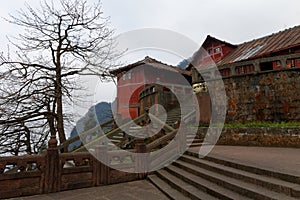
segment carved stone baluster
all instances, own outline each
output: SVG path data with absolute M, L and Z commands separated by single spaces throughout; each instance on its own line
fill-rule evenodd
M 94 165 L 95 179 L 94 178 L 95 185 L 105 185 L 109 184 L 110 180 L 109 179 L 109 167 L 105 164 L 108 163 L 107 148 L 107 146 L 103 145 L 99 145 L 95 147 L 96 151 L 96 158 L 95 157 L 94 163 L 95 161 Z M 97 158 L 101 158 L 105 162 L 101 163 L 99 160 L 95 159 Z
M 142 172 L 137 174 L 139 179 L 143 179 L 146 178 L 147 174 L 146 172 L 148 171 L 149 157 L 147 151 L 147 147 L 144 141 L 144 139 L 136 139 L 135 144 L 136 158 L 135 162 L 136 166 L 136 170 Z
M 45 193 L 56 192 L 60 191 L 60 182 L 61 178 L 60 169 L 60 160 L 59 153 L 57 145 L 57 141 L 55 136 L 51 136 L 51 137 L 48 143 L 48 147 L 46 157 L 46 161 L 45 180 L 44 191 Z

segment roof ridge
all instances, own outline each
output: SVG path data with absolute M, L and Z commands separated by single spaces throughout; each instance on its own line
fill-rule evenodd
M 130 70 L 130 69 L 140 65 L 147 64 L 151 65 L 151 66 L 155 67 L 155 63 L 156 65 L 157 66 L 162 65 L 166 67 L 169 67 L 170 69 L 178 71 L 183 73 L 185 70 L 179 68 L 179 67 L 164 63 L 153 58 L 149 56 L 145 56 L 145 58 L 136 62 L 129 64 L 119 68 L 113 69 L 110 72 L 110 73 L 115 75 L 123 71 Z
M 202 43 L 202 47 L 206 40 L 207 42 L 207 39 L 212 39 L 217 40 L 221 42 L 229 45 L 234 46 L 236 47 L 237 45 L 231 43 L 224 40 L 219 39 L 208 34 L 203 44 Z
M 155 59 L 149 56 L 144 56 L 146 57 L 142 60 L 140 61 L 151 61 L 147 63 L 155 63 L 162 64 L 168 66 L 178 68 L 176 66 L 165 63 L 161 61 Z

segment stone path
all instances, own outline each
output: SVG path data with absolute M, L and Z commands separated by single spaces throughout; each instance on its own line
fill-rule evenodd
M 124 183 L 105 186 L 86 188 L 82 189 L 72 190 L 55 193 L 25 197 L 14 198 L 9 200 L 61 200 L 59 199 L 68 200 L 126 200 L 165 200 L 169 199 L 145 179 L 140 181 L 136 181 Z
M 257 147 L 235 146 L 215 146 L 209 154 L 213 156 L 218 157 L 232 161 L 256 167 L 264 168 L 270 170 L 287 174 L 295 175 L 300 177 L 300 148 L 290 148 L 268 147 Z M 199 153 L 199 147 L 194 147 L 189 149 L 191 151 Z

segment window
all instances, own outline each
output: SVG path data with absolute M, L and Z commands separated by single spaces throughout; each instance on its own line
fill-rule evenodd
M 273 70 L 273 63 L 271 62 L 263 62 L 265 63 L 260 63 L 260 67 L 261 71 L 266 71 Z
M 279 67 L 281 66 L 281 62 L 280 61 L 276 61 L 276 66 Z
M 286 64 L 287 68 L 290 68 L 295 66 L 294 59 L 287 59 Z
M 208 54 L 211 55 L 213 54 L 213 52 L 211 48 L 208 49 Z
M 254 65 L 246 65 L 248 66 L 243 66 L 244 70 L 243 68 L 245 74 L 250 73 L 256 71 L 254 69 Z
M 151 87 L 150 91 L 151 89 L 151 93 L 154 93 L 155 91 L 155 87 Z
M 250 64 L 252 65 L 237 66 L 235 70 L 236 72 L 236 74 L 246 74 L 251 73 L 255 71 L 254 65 Z
M 131 78 L 131 72 L 126 72 L 128 73 L 123 74 L 122 79 L 125 80 L 130 80 Z
M 275 61 L 273 63 L 273 69 L 276 70 L 281 69 L 282 68 L 281 61 L 279 60 Z
M 236 74 L 242 74 L 243 73 L 242 66 L 238 66 L 235 68 Z
M 221 47 L 218 47 L 214 49 L 215 53 L 220 53 L 221 51 Z
M 220 73 L 222 76 L 223 77 L 230 76 L 231 74 L 231 69 L 229 68 L 224 68 L 226 69 L 222 69 L 221 68 Z

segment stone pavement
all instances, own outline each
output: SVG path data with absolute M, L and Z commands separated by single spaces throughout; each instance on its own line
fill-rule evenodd
M 232 146 L 221 146 L 217 145 L 213 149 L 209 154 L 210 155 L 216 157 L 251 166 L 265 169 L 286 174 L 288 174 L 300 177 L 300 148 L 290 148 L 268 147 Z M 189 149 L 191 151 L 199 153 L 199 147 L 194 147 Z
M 74 190 L 65 191 L 57 193 L 55 193 L 25 197 L 14 198 L 9 200 L 61 200 L 59 199 L 66 200 L 124 200 L 167 200 L 168 198 L 151 184 L 145 180 L 136 181 L 105 186 L 86 188 Z

